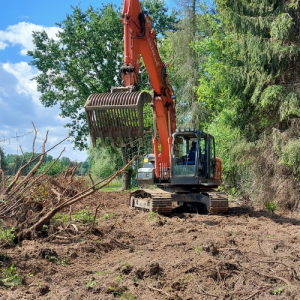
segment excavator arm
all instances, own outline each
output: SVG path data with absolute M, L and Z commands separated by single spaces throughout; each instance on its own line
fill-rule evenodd
M 103 142 L 105 137 L 109 137 L 114 145 L 114 138 L 119 137 L 121 146 L 124 146 L 124 137 L 128 138 L 133 147 L 133 137 L 143 138 L 143 114 L 142 109 L 144 104 L 149 102 L 150 96 L 143 92 L 139 92 L 140 57 L 142 56 L 148 72 L 153 91 L 152 99 L 153 109 L 154 130 L 153 141 L 155 160 L 155 172 L 156 178 L 165 179 L 170 178 L 170 160 L 172 140 L 172 135 L 175 131 L 176 127 L 175 112 L 175 99 L 172 88 L 168 81 L 166 70 L 169 64 L 163 64 L 159 55 L 156 44 L 156 37 L 151 20 L 147 13 L 141 11 L 140 5 L 138 0 L 123 0 L 123 5 L 122 20 L 124 31 L 124 63 L 121 69 L 122 83 L 122 87 L 117 88 L 113 88 L 111 93 L 91 95 L 88 99 L 85 106 L 91 136 L 94 143 L 97 137 L 101 138 Z M 161 152 L 159 156 L 159 142 L 161 146 Z

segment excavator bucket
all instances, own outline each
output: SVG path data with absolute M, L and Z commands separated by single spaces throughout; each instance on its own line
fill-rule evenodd
M 97 94 L 93 94 L 89 96 L 86 102 L 85 107 L 89 129 L 92 140 L 93 146 L 96 147 L 96 139 L 99 138 L 102 140 L 102 145 L 105 145 L 105 139 L 106 137 L 110 138 L 111 143 L 114 148 L 115 144 L 115 137 L 119 138 L 121 148 L 125 146 L 125 142 L 124 137 L 128 138 L 132 148 L 134 145 L 133 141 L 136 137 L 142 139 L 144 131 L 143 118 L 143 107 L 145 103 L 150 103 L 152 99 L 150 94 L 146 92 L 133 92 L 129 89 L 123 88 L 114 88 L 111 93 Z

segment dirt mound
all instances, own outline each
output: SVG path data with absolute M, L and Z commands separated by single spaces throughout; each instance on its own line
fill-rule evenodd
M 211 216 L 188 213 L 173 214 L 169 217 L 152 216 L 144 212 L 131 210 L 127 207 L 128 193 L 99 193 L 97 199 L 83 201 L 72 208 L 72 213 L 75 217 L 69 223 L 69 211 L 64 212 L 50 223 L 51 232 L 30 241 L 24 240 L 18 247 L 10 245 L 9 249 L 0 248 L 1 254 L 6 255 L 6 259 L 0 259 L 0 270 L 7 270 L 14 263 L 15 273 L 24 279 L 21 285 L 11 287 L 4 283 L 4 278 L 6 273 L 2 273 L 1 299 L 150 299 L 279 299 L 300 299 L 300 291 L 299 216 L 272 215 L 262 211 L 254 211 L 248 208 L 231 208 L 228 215 Z M 100 205 L 101 209 L 95 221 L 85 217 L 95 213 L 95 208 Z

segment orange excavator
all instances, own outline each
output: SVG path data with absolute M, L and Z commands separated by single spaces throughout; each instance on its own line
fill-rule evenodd
M 130 207 L 157 212 L 163 214 L 170 214 L 174 206 L 184 207 L 192 211 L 214 214 L 228 212 L 228 198 L 215 190 L 221 183 L 221 160 L 215 156 L 215 142 L 213 137 L 207 133 L 190 128 L 186 129 L 176 129 L 175 107 L 176 103 L 176 97 L 168 80 L 167 71 L 168 63 L 162 63 L 156 44 L 156 35 L 150 18 L 147 12 L 142 12 L 138 0 L 123 0 L 122 20 L 124 31 L 124 63 L 121 69 L 122 82 L 121 87 L 112 87 L 110 93 L 90 95 L 86 102 L 85 107 L 90 134 L 94 147 L 98 137 L 105 146 L 105 138 L 109 138 L 113 147 L 117 140 L 120 147 L 124 147 L 127 140 L 133 148 L 135 139 L 139 139 L 141 144 L 144 135 L 143 108 L 145 103 L 152 103 L 153 113 L 153 145 L 154 153 L 145 156 L 143 167 L 138 169 L 137 184 L 142 187 L 130 194 Z M 153 91 L 153 95 L 139 90 L 140 60 L 142 55 L 148 73 Z M 151 188 L 154 184 L 157 188 Z

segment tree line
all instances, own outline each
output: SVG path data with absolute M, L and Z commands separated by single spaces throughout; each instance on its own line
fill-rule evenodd
M 0 146 L 0 167 L 5 173 L 8 176 L 14 175 L 22 165 L 28 164 L 26 163 L 32 158 L 40 157 L 40 153 L 36 153 L 32 156 L 32 153 L 26 152 L 22 155 L 12 154 L 5 154 L 4 150 Z M 47 174 L 53 176 L 65 170 L 69 167 L 75 166 L 76 162 L 72 162 L 68 157 L 61 157 L 53 166 Z M 57 160 L 50 155 L 45 153 L 43 162 L 39 168 L 37 173 L 41 175 L 43 173 Z M 86 161 L 77 163 L 78 166 L 76 171 L 76 175 L 85 175 L 90 169 L 91 159 L 88 157 Z M 25 168 L 22 173 L 23 176 L 28 174 L 35 166 L 39 162 L 36 160 Z

